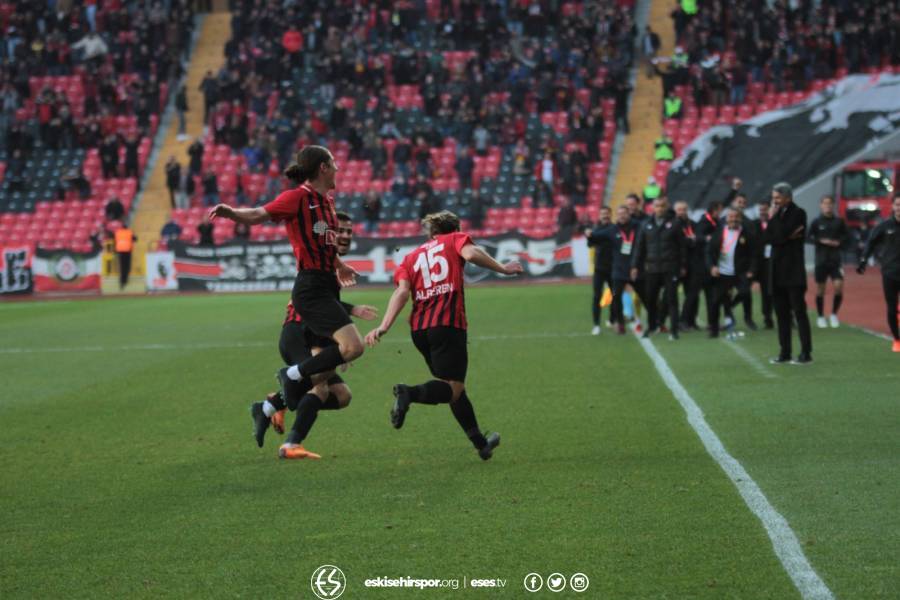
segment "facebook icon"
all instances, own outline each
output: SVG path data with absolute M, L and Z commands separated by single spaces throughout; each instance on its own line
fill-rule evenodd
M 544 582 L 542 576 L 536 573 L 529 573 L 524 580 L 524 586 L 527 591 L 532 592 L 536 592 L 540 590 L 543 586 Z

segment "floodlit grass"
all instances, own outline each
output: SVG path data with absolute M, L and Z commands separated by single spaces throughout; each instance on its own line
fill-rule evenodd
M 279 461 L 273 431 L 261 451 L 252 440 L 248 405 L 272 389 L 278 364 L 277 341 L 286 295 L 233 295 L 0 304 L 0 516 L 0 597 L 312 597 L 308 579 L 320 564 L 338 565 L 348 577 L 344 598 L 523 598 L 526 573 L 587 573 L 591 586 L 585 594 L 540 592 L 533 597 L 657 598 L 797 598 L 763 528 L 700 442 L 639 344 L 631 336 L 590 337 L 586 286 L 471 287 L 469 291 L 470 347 L 469 392 L 482 428 L 503 433 L 493 461 L 481 462 L 446 407 L 414 405 L 401 432 L 390 428 L 391 384 L 430 378 L 402 323 L 344 374 L 355 395 L 348 410 L 321 413 L 306 446 L 324 456 L 321 461 Z M 673 344 L 660 337 L 655 343 L 725 444 L 793 527 L 812 565 L 839 598 L 893 597 L 900 584 L 900 392 L 900 365 L 884 341 L 845 327 L 814 334 L 814 365 L 776 368 L 764 361 L 775 351 L 775 333 L 762 331 L 736 342 L 708 340 L 695 332 Z M 366 589 L 362 581 L 380 576 L 449 579 L 506 579 L 503 589 L 424 590 Z M 388 291 L 349 291 L 346 300 L 385 307 Z

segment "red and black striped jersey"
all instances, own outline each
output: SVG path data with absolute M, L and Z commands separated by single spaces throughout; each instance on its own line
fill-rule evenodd
M 409 318 L 412 331 L 444 326 L 467 329 L 464 293 L 464 279 L 463 274 L 465 261 L 460 254 L 463 247 L 473 242 L 468 234 L 456 232 L 448 234 L 436 236 L 407 255 L 397 269 L 394 278 L 396 283 L 403 279 L 409 280 L 414 304 Z
M 285 227 L 297 261 L 298 270 L 313 270 L 334 271 L 337 254 L 336 235 L 338 223 L 333 201 L 304 184 L 296 188 L 284 191 L 275 199 L 263 207 L 273 220 L 285 223 Z
M 285 319 L 283 324 L 294 322 L 298 323 L 302 322 L 302 318 L 300 314 L 295 309 L 292 302 L 289 302 L 287 305 Z

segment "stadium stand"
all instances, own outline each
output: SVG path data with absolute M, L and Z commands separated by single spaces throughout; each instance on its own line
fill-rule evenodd
M 611 85 L 625 76 L 631 64 L 634 32 L 630 2 L 511 3 L 504 13 L 501 2 L 428 2 L 422 14 L 414 3 L 310 3 L 302 7 L 260 8 L 250 2 L 233 2 L 232 36 L 225 46 L 226 66 L 203 82 L 209 128 L 203 143 L 202 171 L 215 174 L 222 201 L 265 202 L 281 185 L 273 175 L 290 160 L 292 152 L 305 143 L 321 143 L 332 149 L 341 166 L 337 197 L 338 207 L 352 213 L 364 236 L 364 199 L 370 190 L 381 194 L 382 208 L 375 236 L 417 235 L 422 208 L 450 208 L 469 220 L 476 195 L 486 203 L 480 233 L 488 234 L 515 229 L 540 237 L 556 233 L 556 207 L 569 195 L 583 216 L 595 218 L 605 190 L 611 144 L 615 134 Z M 203 188 L 200 174 L 194 177 L 191 206 L 173 213 L 190 240 L 203 213 Z M 540 160 L 548 150 L 553 161 L 549 190 L 540 190 Z M 282 236 L 277 228 L 257 227 L 254 239 L 271 239 Z M 215 240 L 228 240 L 231 228 L 218 224 Z
M 900 37 L 891 25 L 900 4 L 869 1 L 850 5 L 833 2 L 803 5 L 797 8 L 778 3 L 773 5 L 745 3 L 730 5 L 698 4 L 698 12 L 690 17 L 679 4 L 671 13 L 677 47 L 656 71 L 661 75 L 663 97 L 671 91 L 682 101 L 681 116 L 664 121 L 663 133 L 673 140 L 676 155 L 712 126 L 744 121 L 760 113 L 798 103 L 848 74 L 896 71 L 900 66 Z M 670 162 L 659 161 L 652 174 L 657 181 L 665 181 Z
M 193 23 L 193 10 L 186 0 L 172 2 L 168 13 L 162 3 L 112 2 L 56 5 L 19 0 L 0 4 L 0 23 L 5 39 L 0 50 L 0 87 L 3 93 L 2 116 L 0 208 L 3 212 L 0 243 L 30 243 L 51 248 L 90 249 L 90 235 L 106 228 L 105 205 L 116 197 L 128 214 L 138 186 L 138 179 L 146 164 L 171 83 L 180 76 Z

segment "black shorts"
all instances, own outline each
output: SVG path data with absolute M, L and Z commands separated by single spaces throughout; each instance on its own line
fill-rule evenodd
M 292 292 L 292 301 L 296 311 L 300 314 L 306 327 L 319 336 L 329 338 L 338 330 L 352 322 L 350 317 L 346 310 L 339 300 L 339 285 L 335 274 L 331 272 L 311 270 L 304 270 L 298 272 Z
M 844 275 L 842 265 L 833 265 L 823 264 L 815 266 L 814 274 L 815 282 L 819 284 L 825 283 L 829 277 L 834 280 L 844 280 Z
M 312 356 L 311 348 L 336 344 L 329 338 L 322 338 L 314 334 L 301 322 L 288 322 L 283 326 L 279 342 L 279 351 L 285 364 L 290 365 L 298 364 Z M 327 380 L 329 385 L 336 385 L 344 382 L 340 375 L 336 374 Z
M 468 360 L 467 351 L 467 330 L 450 327 L 434 327 L 411 332 L 412 340 L 415 346 L 424 358 L 433 376 L 439 379 L 464 382 L 466 377 Z

